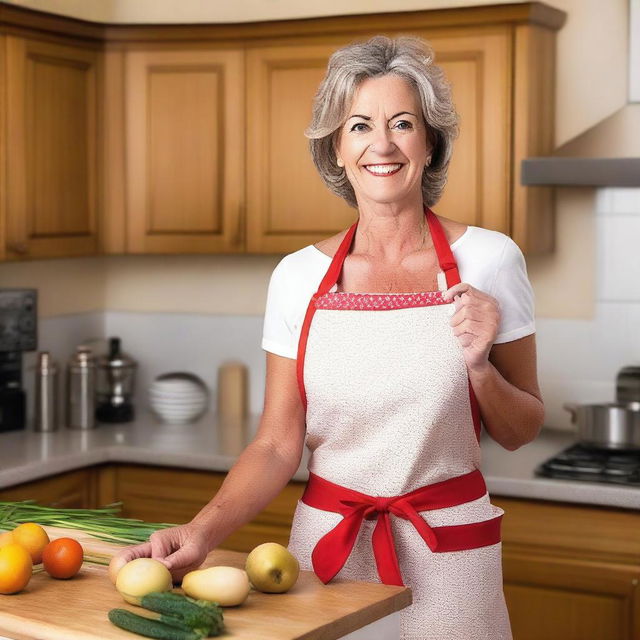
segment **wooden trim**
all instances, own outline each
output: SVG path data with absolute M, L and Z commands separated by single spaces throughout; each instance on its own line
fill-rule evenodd
M 223 24 L 175 24 L 147 25 L 131 24 L 125 25 L 98 23 L 12 6 L 0 5 L 0 30 L 15 29 L 29 29 L 46 33 L 71 36 L 101 42 L 163 42 L 172 41 L 259 39 L 305 35 L 355 34 L 363 32 L 375 31 L 427 29 L 501 23 L 518 24 L 533 24 L 553 30 L 559 30 L 565 22 L 566 13 L 540 2 L 493 5 L 477 7 L 380 13 L 288 20 Z
M 104 38 L 104 25 L 71 17 L 15 6 L 0 4 L 0 31 L 20 30 L 25 29 L 45 33 L 68 36 L 102 42 Z

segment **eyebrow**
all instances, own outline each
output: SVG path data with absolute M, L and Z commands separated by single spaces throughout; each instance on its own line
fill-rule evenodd
M 414 114 L 410 112 L 406 111 L 403 111 L 396 114 L 389 118 L 389 120 L 392 120 L 398 116 L 407 114 L 417 118 L 418 117 Z M 357 114 L 355 114 L 351 116 L 347 119 L 356 118 L 360 118 L 368 121 L 372 119 L 370 118 L 372 117 L 363 115 Z

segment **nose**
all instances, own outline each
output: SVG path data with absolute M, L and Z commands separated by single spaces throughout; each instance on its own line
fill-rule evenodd
M 375 130 L 373 139 L 370 145 L 370 149 L 380 155 L 388 155 L 394 152 L 396 148 L 396 146 L 392 139 L 392 134 L 388 127 L 381 127 Z

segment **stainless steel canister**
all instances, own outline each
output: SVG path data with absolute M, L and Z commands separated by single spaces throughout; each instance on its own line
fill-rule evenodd
M 58 400 L 57 367 L 50 356 L 49 352 L 39 352 L 35 373 L 35 396 L 34 429 L 37 432 L 49 432 L 57 430 L 58 426 Z
M 67 427 L 73 429 L 90 429 L 95 427 L 96 364 L 90 349 L 80 344 L 68 364 L 67 375 Z

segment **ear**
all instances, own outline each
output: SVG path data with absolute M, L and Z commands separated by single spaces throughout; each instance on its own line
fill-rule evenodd
M 344 163 L 342 159 L 338 156 L 336 156 L 336 164 L 340 167 L 344 167 Z

